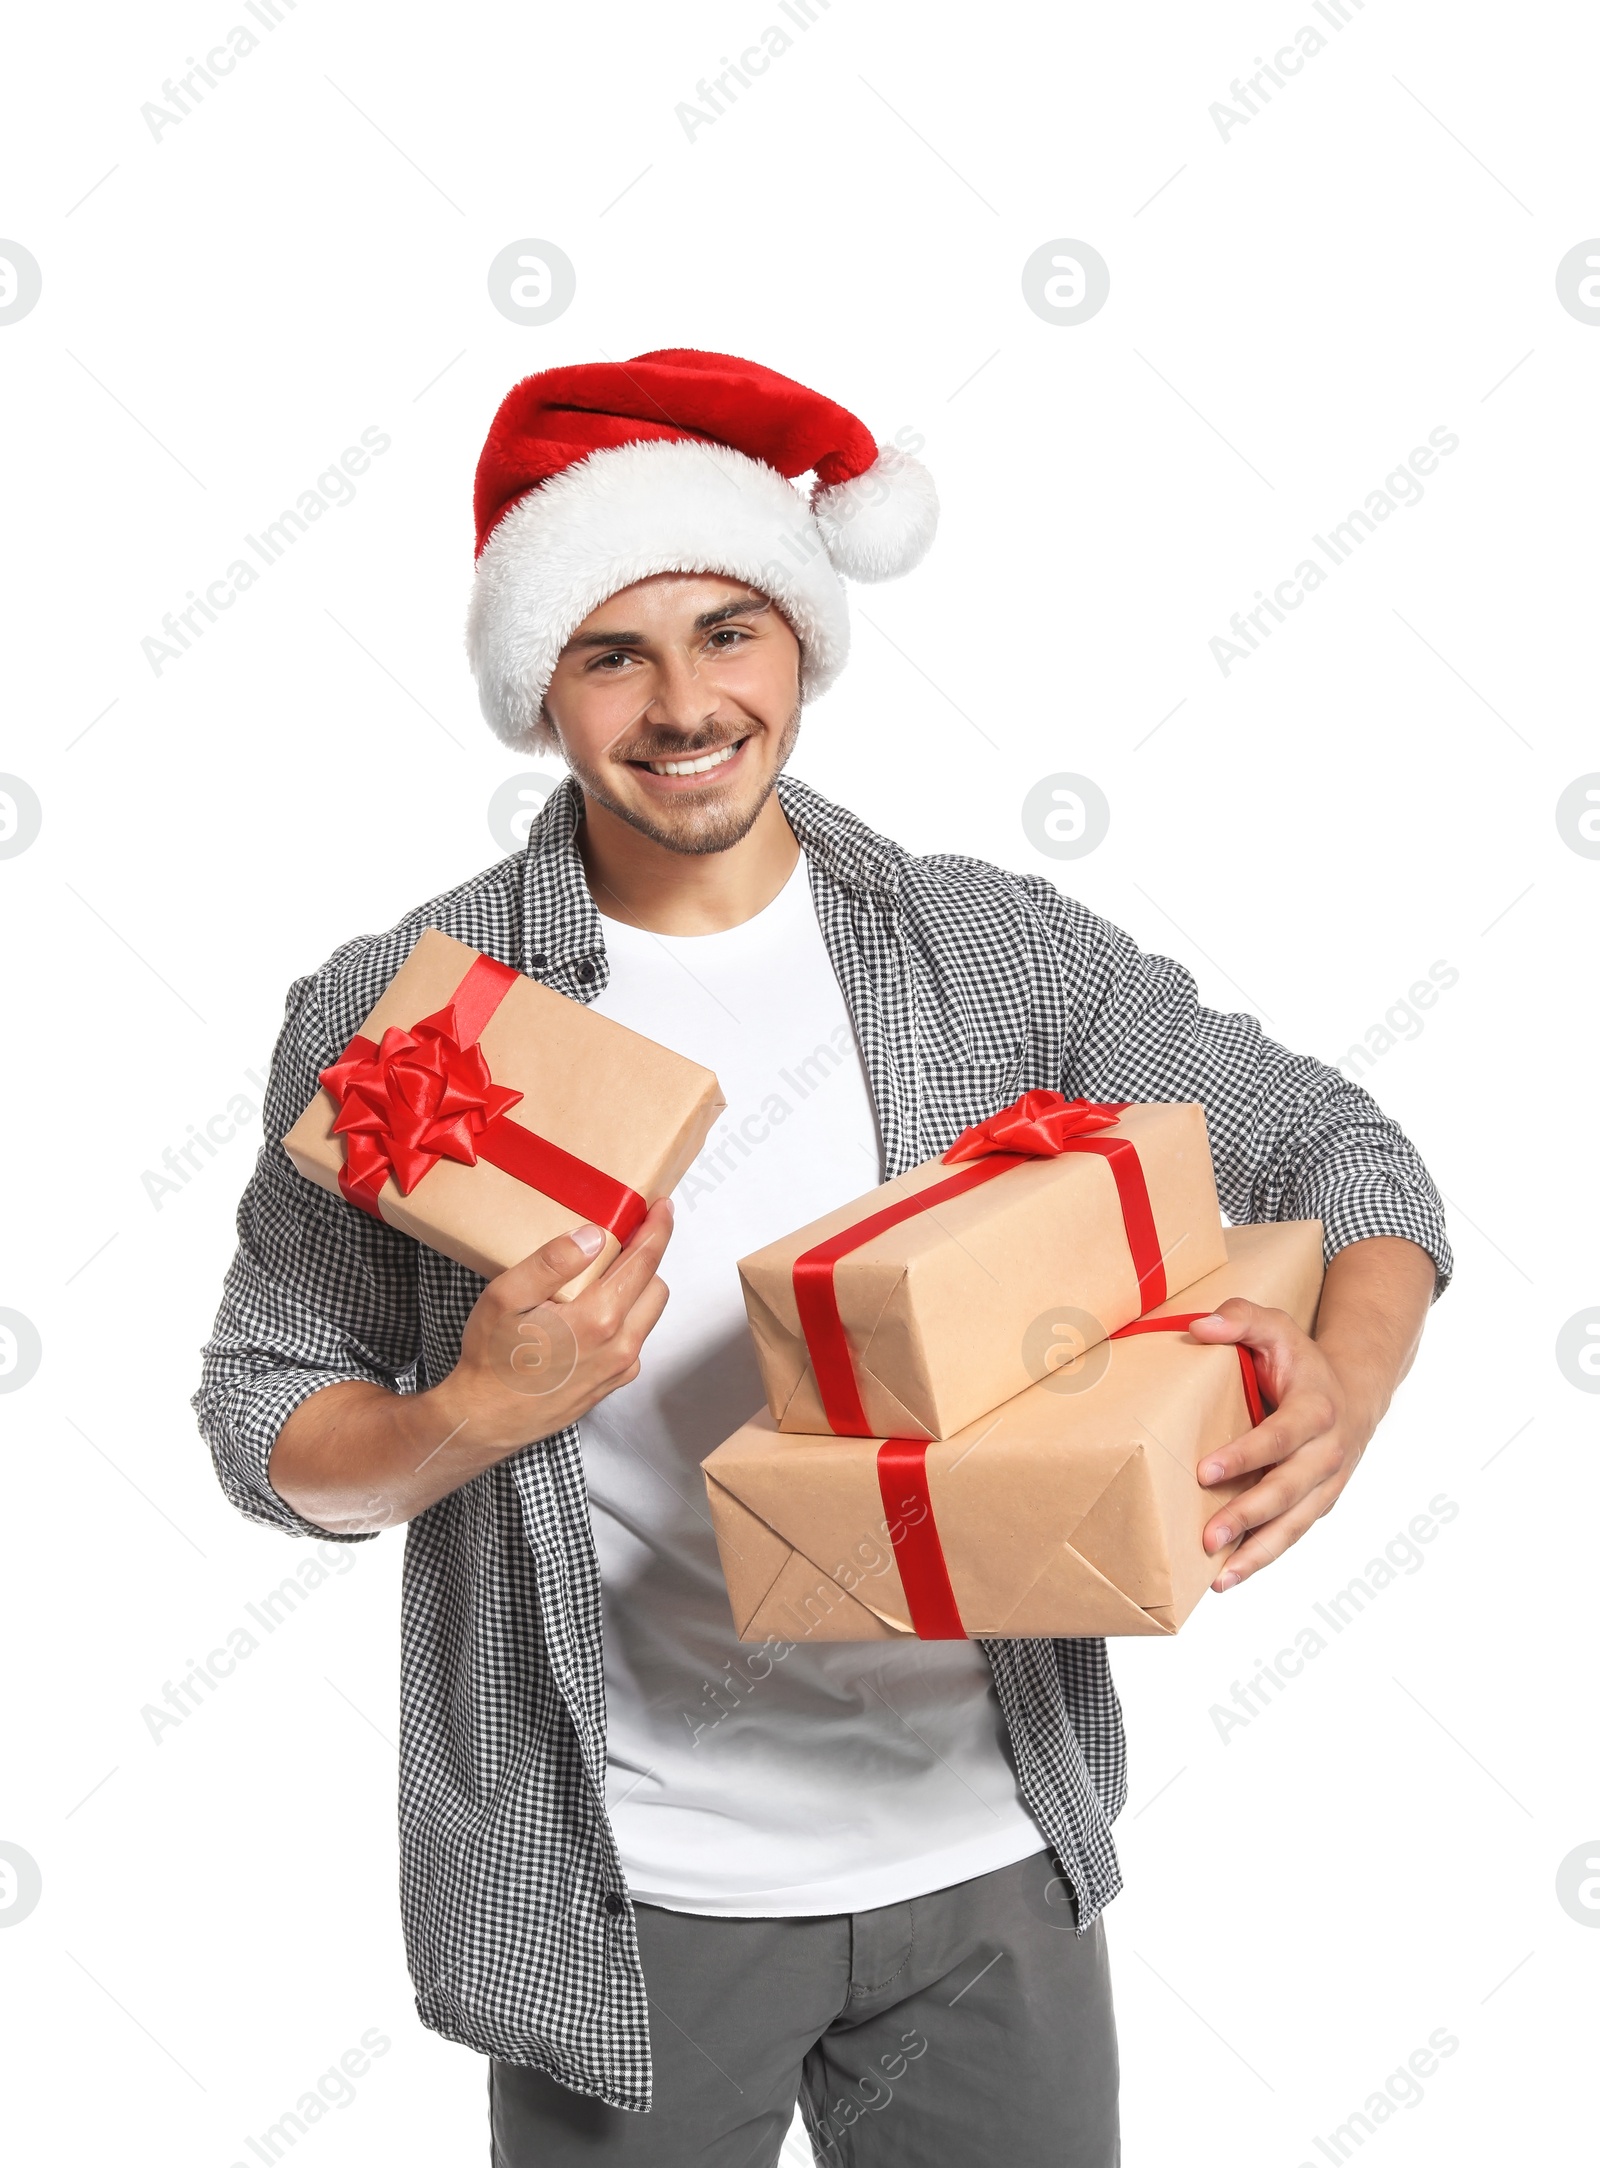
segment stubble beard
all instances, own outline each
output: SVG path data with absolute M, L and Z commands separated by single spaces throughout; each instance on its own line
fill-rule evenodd
M 664 848 L 683 855 L 708 855 L 732 848 L 748 834 L 761 813 L 791 755 L 799 733 L 801 709 L 798 703 L 783 730 L 774 767 L 754 801 L 750 805 L 684 804 L 680 813 L 662 818 L 649 809 L 624 802 L 612 793 L 601 775 L 580 764 L 563 748 L 563 755 L 585 794 L 620 820 Z

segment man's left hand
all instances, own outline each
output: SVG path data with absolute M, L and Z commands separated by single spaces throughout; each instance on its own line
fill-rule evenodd
M 1204 1459 L 1197 1472 L 1202 1486 L 1263 1469 L 1262 1480 L 1232 1498 L 1207 1525 L 1202 1538 L 1208 1552 L 1220 1552 L 1242 1534 L 1245 1538 L 1211 1586 L 1220 1593 L 1279 1557 L 1334 1504 L 1353 1473 L 1382 1413 L 1358 1406 L 1327 1352 L 1285 1312 L 1234 1296 L 1189 1328 L 1194 1338 L 1208 1344 L 1241 1343 L 1251 1352 L 1264 1396 L 1275 1409 L 1258 1426 Z

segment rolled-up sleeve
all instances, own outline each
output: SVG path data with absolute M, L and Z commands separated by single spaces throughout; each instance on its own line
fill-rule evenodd
M 1323 1223 L 1326 1259 L 1351 1243 L 1379 1235 L 1409 1238 L 1433 1258 L 1436 1301 L 1454 1272 L 1442 1199 L 1418 1151 L 1367 1091 L 1316 1058 L 1295 1053 L 1266 1036 L 1254 1016 L 1202 1006 L 1192 974 L 1171 958 L 1142 951 L 1129 935 L 1034 877 L 1028 883 L 1058 945 L 1074 1010 L 1063 1090 L 1093 1098 L 1200 1102 L 1206 1113 L 1220 1202 L 1234 1224 L 1314 1217 Z
M 299 1516 L 272 1488 L 268 1475 L 269 1454 L 286 1419 L 303 1401 L 329 1384 L 349 1380 L 372 1382 L 396 1392 L 415 1391 L 420 1344 L 415 1245 L 407 1238 L 298 1174 L 280 1141 L 317 1092 L 317 1071 L 339 1054 L 319 1002 L 316 976 L 292 985 L 265 1092 L 263 1145 L 236 1214 L 238 1248 L 226 1275 L 215 1324 L 202 1352 L 201 1382 L 191 1401 L 225 1495 L 243 1514 L 290 1533 L 329 1541 L 331 1533 Z

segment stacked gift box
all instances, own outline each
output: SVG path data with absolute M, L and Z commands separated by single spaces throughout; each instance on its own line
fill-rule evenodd
M 1253 1475 L 1203 1489 L 1198 1463 L 1261 1420 L 1264 1405 L 1248 1350 L 1194 1341 L 1186 1325 L 1234 1294 L 1281 1310 L 1310 1330 L 1322 1279 L 1321 1225 L 1311 1221 L 1223 1229 L 1202 1108 L 1183 1104 L 1098 1104 L 1033 1090 L 957 1139 L 945 1153 L 738 1262 L 767 1404 L 702 1463 L 736 1630 L 745 1641 L 1175 1633 L 1225 1561 L 1201 1544 L 1203 1526 Z M 650 1205 L 683 1178 L 725 1102 L 714 1074 L 433 928 L 426 929 L 282 1143 L 307 1179 L 487 1278 L 587 1219 L 607 1230 L 603 1251 L 559 1293 L 569 1300 L 606 1269 Z
M 1234 1295 L 1283 1310 L 1309 1331 L 1322 1282 L 1322 1228 L 1314 1220 L 1223 1229 L 1202 1109 L 1194 1104 L 1092 1104 L 1037 1090 L 960 1137 L 948 1152 L 739 1262 L 768 1404 L 702 1463 L 736 1629 L 744 1641 L 1173 1634 L 1226 1561 L 1202 1546 L 1205 1523 L 1256 1476 L 1202 1488 L 1195 1473 L 1203 1458 L 1253 1427 L 1265 1411 L 1248 1350 L 1193 1340 L 1186 1326 Z

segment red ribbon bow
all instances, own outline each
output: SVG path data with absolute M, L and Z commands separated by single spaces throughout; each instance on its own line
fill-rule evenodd
M 1101 1138 L 1091 1132 L 1115 1126 L 1128 1103 L 1069 1102 L 1058 1090 L 1038 1089 L 1025 1092 L 1015 1102 L 962 1133 L 942 1157 L 946 1163 L 961 1159 L 969 1163 L 925 1190 L 901 1198 L 798 1256 L 792 1269 L 797 1310 L 829 1429 L 836 1435 L 870 1435 L 833 1282 L 837 1262 L 890 1228 L 1027 1163 L 1028 1159 L 1078 1153 L 1105 1158 L 1115 1183 L 1140 1292 L 1141 1309 L 1151 1309 L 1166 1299 L 1166 1280 L 1154 1218 L 1136 1146 L 1127 1138 Z
M 347 1137 L 347 1171 L 351 1181 L 376 1193 L 391 1172 L 402 1195 L 409 1195 L 441 1157 L 469 1166 L 478 1163 L 478 1142 L 490 1121 L 523 1099 L 521 1091 L 494 1083 L 480 1044 L 464 1045 L 453 1001 L 408 1029 L 390 1025 L 376 1049 L 366 1042 L 319 1072 L 319 1079 L 342 1105 L 333 1132 Z
M 1033 1089 L 980 1123 L 964 1130 L 942 1156 L 945 1163 L 971 1161 L 993 1153 L 1014 1153 L 1037 1157 L 1060 1156 L 1070 1140 L 1116 1125 L 1124 1104 L 1095 1103 L 1080 1097 L 1069 1101 L 1057 1090 Z
M 403 1195 L 409 1195 L 443 1157 L 471 1167 L 480 1159 L 627 1242 L 647 1211 L 644 1198 L 621 1181 L 505 1115 L 525 1094 L 494 1082 L 478 1037 L 519 974 L 496 959 L 478 954 L 443 1007 L 406 1029 L 390 1026 L 378 1044 L 357 1032 L 338 1060 L 318 1072 L 340 1110 L 332 1129 L 346 1139 L 346 1163 L 339 1173 L 339 1188 L 349 1203 L 380 1219 L 378 1197 L 391 1173 Z

